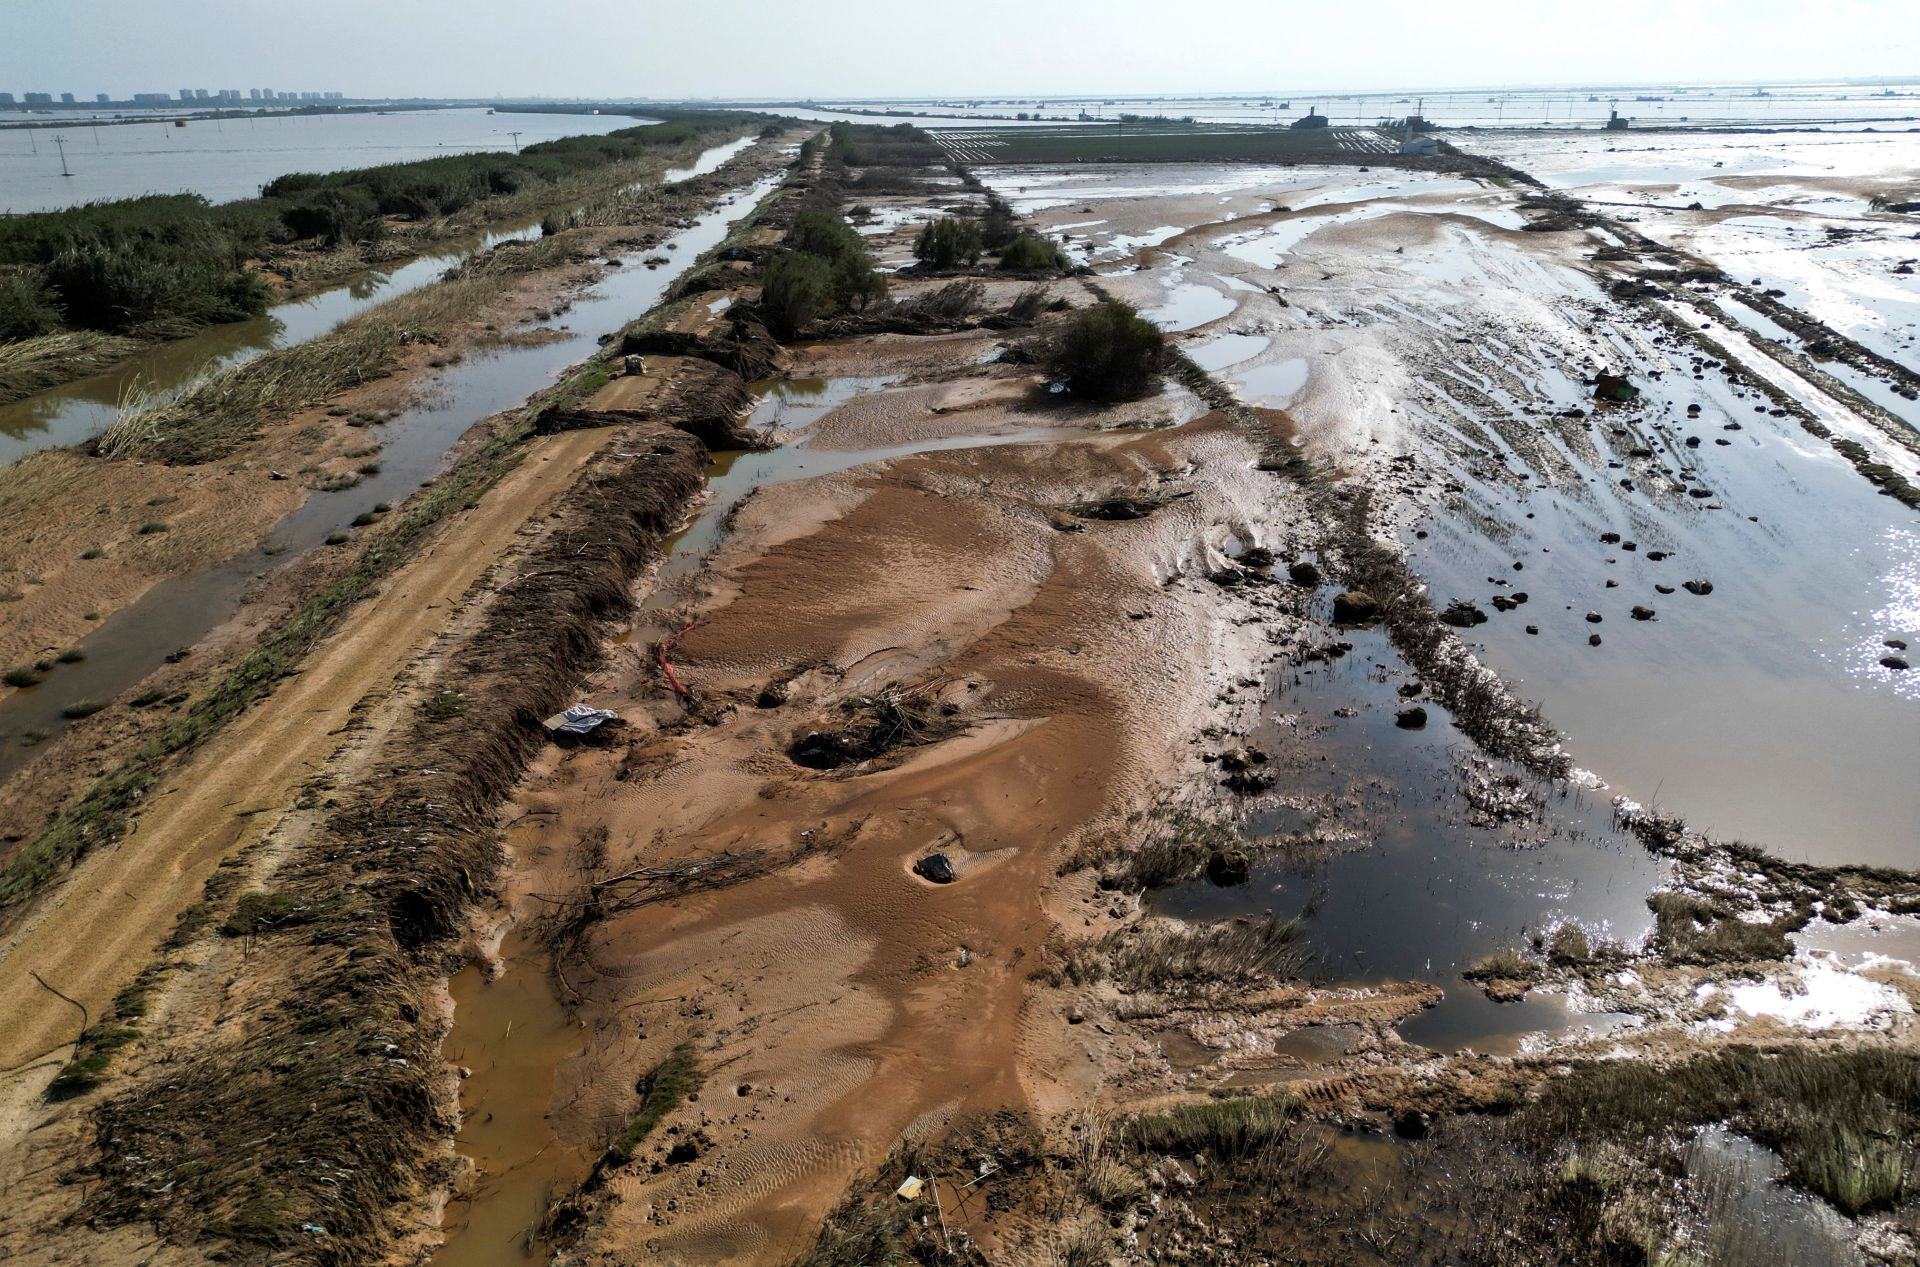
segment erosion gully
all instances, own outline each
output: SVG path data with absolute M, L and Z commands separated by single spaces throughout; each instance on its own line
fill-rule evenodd
M 44 746 L 27 747 L 20 738 L 29 734 L 54 737 L 68 725 L 62 712 L 79 701 L 108 699 L 138 683 L 179 650 L 189 648 L 236 612 L 246 591 L 269 574 L 325 543 L 326 538 L 381 502 L 399 504 L 442 469 L 449 451 L 475 422 L 520 403 L 598 349 L 599 341 L 660 301 L 674 283 L 775 185 L 774 177 L 730 195 L 668 241 L 677 249 L 662 252 L 672 262 L 657 269 L 615 269 L 581 293 L 561 328 L 565 337 L 534 346 L 510 346 L 468 358 L 442 371 L 429 396 L 382 426 L 379 471 L 341 492 L 315 494 L 283 518 L 253 549 L 219 564 L 158 583 L 76 644 L 86 659 L 50 675 L 39 686 L 10 692 L 0 702 L 0 779 L 28 763 Z
M 577 1186 L 590 1172 L 596 1152 L 559 1141 L 547 1119 L 559 1067 L 585 1049 L 585 1031 L 565 1009 L 551 983 L 551 958 L 527 929 L 541 908 L 530 896 L 510 905 L 496 966 L 471 965 L 450 984 L 455 1018 L 442 1050 L 449 1064 L 462 1068 L 462 1122 L 455 1149 L 478 1165 L 479 1179 L 472 1192 L 450 1206 L 443 1220 L 449 1237 L 433 1258 L 434 1267 L 485 1267 L 510 1254 L 543 1262 L 549 1251 L 540 1234 L 550 1199 Z M 807 429 L 834 408 L 861 393 L 884 390 L 892 380 L 881 378 L 768 380 L 752 385 L 759 399 L 747 425 L 780 445 L 768 450 L 716 452 L 708 468 L 704 502 L 683 528 L 663 542 L 663 555 L 633 629 L 618 642 L 666 631 L 665 611 L 688 598 L 683 584 L 699 570 L 724 533 L 727 517 L 753 490 L 925 452 L 1055 440 L 1086 435 L 1072 428 L 1037 428 L 1005 434 L 954 436 L 876 448 L 816 450 L 807 447 Z

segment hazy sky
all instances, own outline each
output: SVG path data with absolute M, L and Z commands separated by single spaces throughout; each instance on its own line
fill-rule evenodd
M 0 0 L 0 90 L 114 94 L 196 87 L 344 91 L 349 95 L 815 96 L 827 97 L 1356 89 L 1572 83 L 1670 83 L 1881 75 L 1920 77 L 1920 0 L 942 0 L 327 0 Z

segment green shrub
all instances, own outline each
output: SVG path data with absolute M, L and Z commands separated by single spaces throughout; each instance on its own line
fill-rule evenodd
M 624 1164 L 632 1159 L 639 1146 L 662 1119 L 700 1086 L 701 1077 L 692 1045 L 683 1042 L 639 1082 L 640 1104 L 619 1135 L 608 1147 L 606 1160 L 614 1164 Z
M 103 710 L 107 706 L 106 701 L 83 699 L 72 702 L 62 709 L 62 717 L 75 720 L 91 716 Z
M 1166 348 L 1164 334 L 1124 302 L 1107 300 L 1075 313 L 1042 351 L 1042 362 L 1049 375 L 1081 398 L 1108 401 L 1134 399 L 1148 394 L 1158 383 L 1165 362 Z
M 139 526 L 138 535 L 153 535 L 169 531 L 169 525 L 162 521 L 148 521 Z
M 987 207 L 981 221 L 982 244 L 987 251 L 999 252 L 1020 235 L 1019 226 L 1010 206 L 997 195 L 988 194 Z
M 61 315 L 55 293 L 47 284 L 44 271 L 35 265 L 0 269 L 0 342 L 28 339 L 55 333 L 61 328 Z
M 974 265 L 983 253 L 980 227 L 976 221 L 957 217 L 942 217 L 924 225 L 916 241 L 914 251 L 916 259 L 930 268 L 947 269 Z
M 58 662 L 69 664 L 81 662 L 87 658 L 85 651 L 77 647 L 71 647 L 60 652 L 56 658 Z
M 43 680 L 42 674 L 31 666 L 19 665 L 8 668 L 0 678 L 8 687 L 25 688 L 37 685 Z
M 767 268 L 763 283 L 761 308 L 769 329 L 779 338 L 791 339 L 811 322 L 835 309 L 835 290 L 832 266 L 819 256 L 802 253 L 786 253 L 775 258 Z
M 1068 262 L 1056 245 L 1029 230 L 1019 234 L 1001 249 L 1000 267 L 1006 270 L 1031 273 L 1063 270 L 1068 267 Z
M 296 239 L 318 238 L 327 246 L 374 239 L 385 233 L 385 224 L 373 195 L 363 187 L 317 189 L 302 195 L 282 210 L 281 220 Z

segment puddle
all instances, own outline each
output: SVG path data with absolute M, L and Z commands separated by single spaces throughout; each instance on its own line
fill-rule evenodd
M 1593 938 L 1636 943 L 1652 925 L 1645 899 L 1666 870 L 1635 841 L 1610 827 L 1611 809 L 1565 787 L 1545 786 L 1540 821 L 1531 824 L 1475 825 L 1451 753 L 1467 747 L 1440 706 L 1423 699 L 1429 718 L 1424 730 L 1397 726 L 1398 686 L 1411 678 L 1381 632 L 1344 631 L 1354 650 L 1334 661 L 1285 667 L 1250 739 L 1276 755 L 1277 790 L 1294 804 L 1250 817 L 1245 830 L 1250 837 L 1278 834 L 1355 837 L 1302 862 L 1279 857 L 1256 867 L 1250 884 L 1222 889 L 1202 879 L 1157 891 L 1148 899 L 1155 910 L 1192 920 L 1264 913 L 1301 917 L 1301 945 L 1311 957 L 1307 975 L 1336 985 L 1418 980 L 1442 985 L 1444 1000 L 1407 1023 L 1403 1036 L 1443 1050 L 1499 1051 L 1534 1033 L 1568 1033 L 1622 1022 L 1569 1011 L 1563 1002 L 1543 997 L 1512 1005 L 1494 1004 L 1458 974 L 1487 953 L 1528 945 L 1529 935 L 1574 920 Z M 1287 755 L 1301 743 L 1283 733 L 1313 736 L 1299 759 Z
M 1245 362 L 1262 353 L 1271 345 L 1271 339 L 1265 336 L 1229 333 L 1186 347 L 1187 354 L 1201 369 L 1212 372 Z
M 1231 296 L 1203 283 L 1183 282 L 1170 288 L 1161 304 L 1143 312 L 1144 316 L 1164 330 L 1171 332 L 1190 330 L 1231 314 L 1238 305 Z
M 1275 408 L 1284 408 L 1292 403 L 1306 386 L 1309 376 L 1309 365 L 1305 359 L 1291 359 L 1251 368 L 1232 376 L 1242 397 L 1252 404 Z
M 536 1235 L 551 1198 L 577 1185 L 590 1172 L 593 1156 L 588 1150 L 565 1147 L 555 1139 L 547 1118 L 559 1066 L 585 1049 L 585 1031 L 563 1011 L 548 981 L 548 955 L 517 930 L 510 932 L 500 954 L 506 970 L 492 981 L 478 965 L 467 966 L 450 981 L 455 1023 L 442 1050 L 449 1064 L 473 1071 L 459 1086 L 462 1120 L 457 1150 L 478 1166 L 477 1184 L 467 1199 L 450 1203 L 442 1219 L 450 1238 L 431 1258 L 436 1267 L 487 1267 L 505 1261 L 534 1258 L 540 1249 Z
M 1783 1184 L 1784 1164 L 1770 1150 L 1720 1126 L 1704 1128 L 1690 1143 L 1686 1151 L 1687 1183 L 1706 1211 L 1704 1226 L 1693 1229 L 1705 1263 L 1730 1267 L 1796 1267 L 1816 1263 L 1824 1267 L 1849 1267 L 1864 1262 L 1850 1235 L 1851 1223 L 1823 1202 Z
M 777 175 L 735 194 L 672 238 L 680 249 L 668 254 L 676 263 L 656 270 L 616 269 L 585 292 L 569 314 L 566 338 L 539 345 L 507 347 L 444 369 L 428 398 L 371 433 L 386 443 L 379 455 L 381 472 L 340 493 L 316 493 L 277 524 L 256 548 L 224 563 L 161 582 L 76 644 L 87 656 L 81 663 L 58 666 L 41 685 L 0 696 L 0 778 L 25 765 L 45 744 L 27 748 L 21 740 L 31 732 L 54 737 L 68 725 L 61 711 L 79 700 L 108 700 L 151 674 L 176 649 L 190 647 L 234 613 L 247 586 L 314 547 L 383 500 L 397 506 L 440 470 L 447 452 L 476 421 L 520 403 L 598 349 L 597 340 L 653 307 L 698 256 L 713 246 L 777 183 Z
M 1639 1018 L 1620 1013 L 1587 1013 L 1576 1010 L 1564 995 L 1537 989 L 1519 1002 L 1494 1002 L 1472 983 L 1456 980 L 1447 984 L 1442 1002 L 1399 1025 L 1396 1030 L 1404 1040 L 1450 1055 L 1468 1049 L 1483 1055 L 1511 1056 L 1520 1054 L 1530 1046 L 1528 1039 L 1580 1037 L 1597 1037 L 1640 1024 Z

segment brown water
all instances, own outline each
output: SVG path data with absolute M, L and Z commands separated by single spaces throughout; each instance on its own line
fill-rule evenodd
M 457 1147 L 478 1169 L 474 1186 L 464 1198 L 449 1205 L 443 1219 L 450 1238 L 434 1255 L 435 1267 L 478 1267 L 540 1256 L 538 1230 L 551 1198 L 574 1187 L 591 1171 L 592 1152 L 563 1145 L 555 1138 L 549 1119 L 558 1066 L 585 1048 L 585 1028 L 562 1009 L 548 978 L 550 959 L 540 945 L 517 927 L 508 932 L 500 953 L 502 972 L 494 978 L 477 964 L 462 970 L 450 983 L 456 1022 L 442 1050 L 449 1063 L 472 1072 L 460 1084 L 462 1121 Z
M 152 193 L 197 193 L 216 203 L 258 196 L 264 184 L 286 173 L 331 171 L 412 161 L 451 154 L 509 150 L 534 143 L 578 135 L 594 135 L 656 121 L 624 115 L 494 113 L 481 107 L 376 113 L 191 120 L 185 128 L 174 128 L 172 120 L 102 125 L 80 116 L 69 126 L 41 129 L 0 129 L 0 214 L 40 211 Z M 63 140 L 70 177 L 63 177 L 56 138 Z

